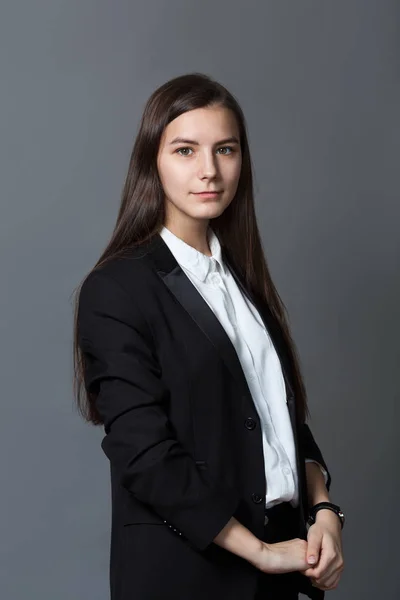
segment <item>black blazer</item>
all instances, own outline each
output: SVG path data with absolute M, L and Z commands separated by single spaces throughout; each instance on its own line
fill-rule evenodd
M 97 394 L 96 406 L 104 422 L 105 435 L 101 445 L 110 462 L 112 503 L 110 582 L 112 600 L 211 600 L 215 599 L 248 600 L 254 596 L 259 571 L 248 562 L 211 542 L 233 515 L 259 538 L 263 536 L 266 486 L 260 421 L 236 352 L 220 322 L 181 268 L 161 236 L 157 234 L 150 241 L 93 271 L 81 287 L 78 315 L 79 340 L 86 362 L 85 389 Z M 315 459 L 328 470 L 328 490 L 331 480 L 328 468 L 307 424 L 300 421 L 294 396 L 289 363 L 279 328 L 268 309 L 250 295 L 273 339 L 282 363 L 287 391 L 287 401 L 295 439 L 299 477 L 300 509 L 299 537 L 306 539 L 307 496 L 305 458 Z M 299 573 L 299 588 L 311 598 L 324 598 L 324 592 L 312 586 L 309 579 Z M 224 259 L 244 293 L 248 294 L 224 252 Z

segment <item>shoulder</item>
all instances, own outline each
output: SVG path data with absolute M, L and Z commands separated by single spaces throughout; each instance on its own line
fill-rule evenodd
M 152 285 L 157 278 L 153 263 L 150 258 L 149 247 L 148 243 L 134 247 L 128 248 L 118 255 L 110 258 L 93 269 L 85 278 L 81 286 L 80 294 L 86 295 L 96 291 L 96 294 L 101 288 L 106 293 L 118 288 L 122 289 L 129 295 L 134 294 Z
M 157 241 L 132 248 L 127 248 L 122 254 L 112 257 L 94 268 L 85 278 L 80 286 L 79 295 L 79 320 L 90 314 L 114 315 L 125 320 L 129 320 L 140 314 L 144 317 L 147 313 L 151 312 L 159 293 L 160 278 L 157 274 L 156 268 L 151 258 L 151 251 Z
M 123 339 L 127 326 L 148 335 L 148 321 L 146 315 L 146 298 L 149 285 L 150 270 L 146 262 L 139 258 L 136 251 L 124 254 L 124 256 L 114 257 L 93 269 L 86 277 L 80 287 L 78 304 L 77 321 L 80 338 L 88 340 L 107 339 L 108 344 L 116 336 Z

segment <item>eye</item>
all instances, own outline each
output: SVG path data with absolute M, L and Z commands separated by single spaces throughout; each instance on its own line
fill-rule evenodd
M 218 149 L 221 150 L 230 150 L 230 152 L 228 153 L 223 153 L 224 155 L 231 154 L 233 151 L 234 153 L 234 148 L 230 146 L 225 146 Z
M 176 150 L 177 153 L 180 153 L 181 151 L 190 150 L 192 149 L 188 147 L 181 147 Z M 181 156 L 188 156 L 188 154 L 181 154 Z

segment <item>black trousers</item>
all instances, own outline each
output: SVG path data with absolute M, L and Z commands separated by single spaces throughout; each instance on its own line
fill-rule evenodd
M 267 543 L 274 543 L 291 539 L 298 537 L 299 515 L 298 507 L 294 508 L 289 502 L 284 502 L 265 510 L 266 518 L 263 541 Z M 301 574 L 298 572 L 292 572 L 280 574 L 271 574 L 260 571 L 258 581 L 257 590 L 254 600 L 296 600 L 299 598 L 298 591 L 298 579 Z

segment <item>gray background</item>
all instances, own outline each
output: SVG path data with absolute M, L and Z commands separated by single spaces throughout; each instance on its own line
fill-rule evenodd
M 331 499 L 344 507 L 348 520 L 343 534 L 346 566 L 335 599 L 397 599 L 400 593 L 398 569 L 399 428 L 399 254 L 399 4 L 391 1 L 201 1 L 56 0 L 23 2 L 1 1 L 0 28 L 1 103 L 0 120 L 1 217 L 0 221 L 1 317 L 1 521 L 0 594 L 3 599 L 105 600 L 108 596 L 108 566 L 110 510 L 108 462 L 100 447 L 103 431 L 83 423 L 74 409 L 71 384 L 72 292 L 104 248 L 115 221 L 122 186 L 141 111 L 150 93 L 170 77 L 197 70 L 215 76 L 236 95 L 246 114 L 256 177 L 256 200 L 260 226 L 272 275 L 288 308 L 308 387 L 312 428 L 332 472 Z

